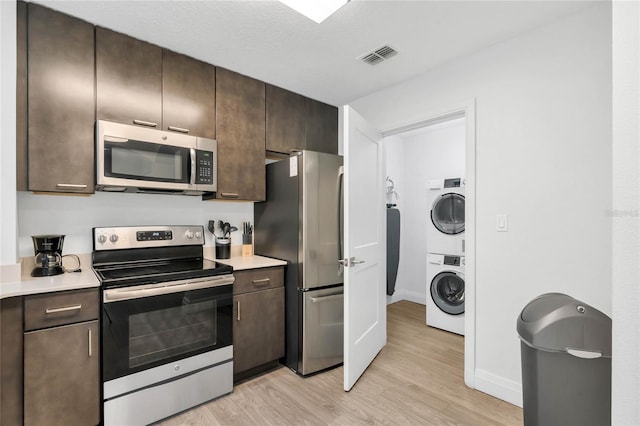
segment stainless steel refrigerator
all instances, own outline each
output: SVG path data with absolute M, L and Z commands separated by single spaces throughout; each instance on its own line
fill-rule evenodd
M 254 204 L 254 238 L 255 254 L 280 259 L 287 262 L 285 277 L 285 338 L 286 350 L 283 362 L 290 368 L 303 376 L 343 363 L 343 271 L 337 260 L 342 257 L 342 214 L 343 160 L 341 156 L 310 151 L 302 151 L 292 157 L 266 165 L 266 201 Z

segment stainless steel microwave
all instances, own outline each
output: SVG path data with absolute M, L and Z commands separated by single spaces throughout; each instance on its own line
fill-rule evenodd
M 200 195 L 206 192 L 215 192 L 217 188 L 217 144 L 215 140 L 183 134 L 99 120 L 96 126 L 96 190 L 112 192 L 130 192 L 163 193 L 189 195 Z

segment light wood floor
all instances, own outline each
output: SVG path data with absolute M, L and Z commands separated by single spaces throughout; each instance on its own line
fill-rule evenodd
M 170 418 L 158 424 L 164 426 L 246 425 L 351 425 L 372 424 L 395 425 L 522 425 L 522 409 L 467 387 L 463 384 L 463 337 L 425 326 L 425 305 L 402 301 L 388 306 L 388 343 L 349 393 L 343 391 L 343 367 L 303 379 L 284 367 L 235 386 L 233 393 Z

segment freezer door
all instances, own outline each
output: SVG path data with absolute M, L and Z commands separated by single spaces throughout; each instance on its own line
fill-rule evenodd
M 300 258 L 303 266 L 302 279 L 302 288 L 307 289 L 321 287 L 343 283 L 343 272 L 338 262 L 340 257 L 341 231 L 340 227 L 341 205 L 341 168 L 343 161 L 341 156 L 310 151 L 304 151 L 300 158 L 300 166 L 304 172 L 302 179 L 302 219 L 301 224 L 303 228 Z
M 339 364 L 343 362 L 343 286 L 326 289 L 302 292 L 303 302 L 303 333 L 302 364 L 299 372 L 303 375 L 309 374 Z

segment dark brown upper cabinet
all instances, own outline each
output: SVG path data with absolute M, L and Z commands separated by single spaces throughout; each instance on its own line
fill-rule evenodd
M 216 195 L 216 199 L 232 199 L 254 201 L 265 201 L 265 83 L 223 68 L 216 68 L 216 137 L 218 144 L 218 189 Z
M 338 108 L 312 99 L 307 99 L 306 150 L 338 154 Z
M 27 10 L 28 22 L 27 54 L 28 58 L 27 84 L 28 114 L 27 144 L 28 148 L 28 189 L 34 191 L 94 193 L 94 126 L 95 122 L 94 59 L 94 27 L 89 23 L 29 2 Z
M 157 46 L 98 26 L 96 32 L 97 115 L 98 119 L 145 126 L 215 139 L 215 67 L 187 56 L 170 51 Z
M 301 95 L 286 90 L 278 87 L 266 84 L 266 151 L 288 154 L 293 151 L 305 149 L 307 105 L 307 99 Z
M 275 86 L 267 85 L 266 90 L 266 150 L 270 152 L 289 154 L 293 151 L 304 149 L 337 154 L 338 138 L 338 112 L 337 108 Z
M 149 43 L 100 27 L 96 27 L 96 79 L 97 99 L 96 110 L 98 119 L 118 122 L 128 124 L 135 124 L 161 128 L 162 120 L 162 49 Z
M 165 49 L 163 50 L 162 67 L 163 115 L 162 126 L 164 130 L 181 132 L 212 139 L 215 139 L 215 67 L 211 65 Z
M 23 1 L 17 1 L 17 47 L 16 58 L 17 62 L 16 101 L 16 187 L 18 191 L 28 191 L 28 145 L 27 140 L 28 128 L 27 115 L 28 117 L 27 95 L 28 97 L 27 86 L 28 75 L 27 70 L 27 3 Z

